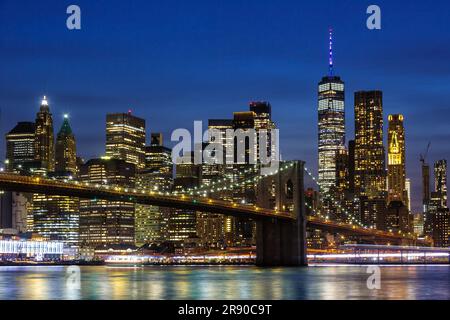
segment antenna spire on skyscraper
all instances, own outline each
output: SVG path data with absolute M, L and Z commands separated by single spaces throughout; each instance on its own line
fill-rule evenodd
M 333 52 L 332 48 L 333 44 L 333 30 L 331 27 L 329 30 L 329 76 L 332 76 L 333 74 Z

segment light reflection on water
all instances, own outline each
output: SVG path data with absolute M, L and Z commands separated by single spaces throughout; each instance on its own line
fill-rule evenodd
M 120 268 L 100 266 L 81 266 L 81 288 L 74 288 L 66 285 L 66 267 L 60 266 L 0 267 L 0 299 L 183 299 L 446 299 L 450 299 L 450 265 L 442 266 L 381 266 L 381 290 L 369 290 L 366 285 L 367 276 L 366 266 L 322 266 L 303 268 L 260 268 L 248 266 L 209 266 L 200 267 L 178 266 L 153 266 L 138 268 Z

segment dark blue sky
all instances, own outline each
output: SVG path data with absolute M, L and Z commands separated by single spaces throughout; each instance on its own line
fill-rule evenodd
M 353 91 L 379 89 L 384 92 L 384 113 L 403 113 L 406 119 L 408 174 L 413 180 L 413 199 L 416 210 L 420 201 L 420 170 L 419 155 L 431 140 L 430 162 L 450 156 L 450 32 L 450 4 L 447 0 L 421 1 L 364 1 L 350 0 L 320 1 L 217 0 L 103 1 L 99 0 L 45 1 L 0 0 L 0 99 L 2 136 L 18 121 L 33 121 L 42 95 L 48 94 L 57 129 L 61 126 L 63 113 L 70 113 L 72 126 L 77 138 L 79 154 L 87 158 L 101 155 L 104 151 L 105 113 L 132 110 L 134 114 L 146 118 L 148 131 L 162 131 L 168 143 L 172 129 L 184 127 L 192 130 L 194 120 L 231 117 L 233 111 L 246 110 L 250 100 L 268 100 L 272 103 L 274 119 L 281 131 L 282 154 L 285 159 L 304 159 L 311 168 L 317 168 L 317 83 L 327 71 L 327 33 L 330 25 L 335 29 L 335 70 L 346 83 L 347 137 L 353 138 Z M 382 8 L 382 31 L 369 31 L 366 27 L 366 8 L 373 2 Z M 80 5 L 82 12 L 82 31 L 69 31 L 66 27 L 66 7 L 71 4 Z M 4 142 L 0 150 L 4 155 Z

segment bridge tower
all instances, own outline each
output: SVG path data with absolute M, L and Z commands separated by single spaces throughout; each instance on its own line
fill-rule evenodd
M 291 162 L 284 162 L 279 166 L 290 163 L 293 166 L 281 171 L 274 175 L 266 177 L 260 180 L 257 187 L 257 205 L 261 207 L 283 211 L 290 211 L 297 219 L 293 221 L 273 218 L 265 218 L 257 221 L 257 259 L 256 264 L 259 266 L 307 266 L 306 251 L 306 222 L 304 202 L 304 184 L 303 180 L 304 166 L 304 162 L 300 161 L 293 161 Z

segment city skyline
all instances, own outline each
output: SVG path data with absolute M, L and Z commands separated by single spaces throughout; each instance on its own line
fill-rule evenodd
M 113 300 L 123 314 L 130 311 L 120 305 L 119 300 L 154 301 L 153 310 L 173 318 L 273 317 L 307 306 L 310 300 L 337 301 L 342 310 L 332 307 L 333 313 L 350 313 L 346 301 L 450 300 L 450 229 L 449 174 L 450 62 L 450 1 L 335 0 L 315 1 L 281 0 L 112 0 L 40 1 L 0 0 L 0 300 L 67 301 Z
M 129 12 L 137 18 L 137 23 L 124 26 L 126 32 L 136 26 L 136 34 L 127 40 L 117 28 L 115 34 L 121 49 L 131 45 L 134 51 L 113 50 L 110 57 L 90 57 L 93 37 L 81 31 L 78 35 L 66 34 L 67 30 L 58 31 L 56 18 L 51 15 L 58 10 L 58 5 L 42 5 L 42 12 L 30 17 L 28 12 L 19 17 L 14 3 L 6 1 L 3 5 L 13 9 L 2 11 L 1 24 L 9 27 L 13 18 L 17 20 L 14 25 L 24 19 L 45 31 L 39 42 L 19 27 L 13 32 L 33 49 L 26 58 L 35 62 L 21 67 L 28 80 L 17 86 L 17 76 L 13 77 L 11 66 L 17 66 L 12 54 L 19 44 L 11 39 L 11 45 L 0 53 L 2 60 L 11 62 L 0 77 L 0 107 L 2 108 L 2 135 L 13 128 L 17 121 L 32 121 L 44 93 L 49 96 L 56 128 L 60 128 L 64 112 L 71 115 L 71 125 L 76 135 L 81 155 L 88 159 L 101 156 L 104 152 L 104 118 L 107 112 L 125 112 L 131 108 L 136 115 L 146 119 L 152 133 L 162 131 L 170 141 L 170 132 L 179 127 L 192 128 L 193 121 L 227 117 L 231 111 L 243 109 L 249 100 L 266 100 L 272 103 L 274 118 L 281 130 L 281 149 L 284 159 L 304 158 L 308 166 L 317 172 L 316 81 L 327 71 L 328 25 L 333 25 L 336 40 L 336 72 L 346 80 L 347 141 L 353 137 L 353 94 L 355 91 L 378 89 L 384 92 L 384 121 L 388 114 L 404 113 L 407 136 L 407 177 L 412 178 L 413 212 L 421 207 L 420 154 L 432 140 L 429 162 L 448 157 L 448 145 L 440 143 L 449 134 L 445 132 L 445 116 L 436 117 L 429 110 L 435 110 L 445 115 L 445 108 L 439 102 L 445 95 L 445 52 L 449 51 L 443 34 L 429 39 L 429 30 L 414 28 L 416 42 L 411 41 L 409 29 L 393 20 L 411 13 L 412 8 L 396 8 L 401 5 L 382 3 L 384 15 L 384 29 L 373 34 L 364 27 L 364 5 L 349 8 L 347 1 L 345 16 L 338 8 L 336 16 L 330 19 L 332 9 L 324 9 L 319 5 L 304 4 L 301 9 L 291 3 L 279 10 L 293 9 L 293 14 L 268 34 L 267 41 L 275 41 L 277 50 L 266 48 L 266 38 L 261 35 L 270 30 L 262 22 L 253 27 L 240 19 L 246 8 L 240 8 L 235 17 L 244 28 L 244 38 L 229 42 L 234 27 L 226 25 L 226 18 L 232 16 L 229 5 L 224 5 L 219 12 L 213 10 L 209 18 L 197 22 L 184 18 L 194 30 L 181 31 L 180 24 L 168 29 L 168 22 L 158 21 L 167 40 L 153 46 L 143 44 L 146 35 L 155 36 L 150 27 L 144 29 L 147 19 L 140 19 L 141 15 L 135 7 Z M 83 27 L 100 38 L 98 54 L 109 48 L 111 37 L 99 29 L 100 24 L 112 27 L 111 15 L 96 21 L 86 18 Z M 212 26 L 212 34 L 205 34 L 205 39 L 213 38 L 220 34 L 228 45 L 222 45 L 218 39 L 202 55 L 198 55 L 201 48 L 205 49 L 205 40 L 194 39 L 196 27 Z M 317 26 L 300 29 L 304 24 L 313 24 L 305 15 L 309 10 L 324 10 L 325 15 L 313 23 Z M 80 6 L 86 8 L 87 16 L 101 11 L 101 6 L 81 1 Z M 70 64 L 64 59 L 65 70 L 57 59 L 68 53 L 80 71 L 70 67 Z M 106 69 L 87 81 L 94 62 Z M 183 54 L 172 51 L 176 45 L 185 48 L 186 41 L 191 41 L 190 51 Z M 274 7 L 269 3 L 257 8 L 266 17 Z M 179 4 L 173 18 L 192 9 Z M 438 23 L 434 8 L 423 19 L 433 18 L 434 26 Z M 359 50 L 350 44 L 368 37 Z M 427 50 L 437 53 L 432 62 L 427 59 Z M 392 50 L 373 50 L 377 45 L 390 46 Z M 361 30 L 349 31 L 350 25 L 359 23 Z M 49 66 L 47 58 L 56 58 L 55 67 Z M 392 40 L 400 34 L 405 36 L 395 45 Z M 356 15 L 346 22 L 336 19 L 340 16 L 349 17 Z M 129 5 L 122 4 L 112 9 L 118 11 Z M 2 12 L 14 12 L 12 17 L 4 17 Z M 61 45 L 55 45 L 51 39 L 60 39 Z M 119 58 L 137 57 L 135 62 Z M 145 59 L 147 53 L 157 60 Z M 95 126 L 86 126 L 85 123 L 99 123 Z M 2 143 L 0 151 L 3 156 L 5 147 Z M 279 31 L 287 27 L 281 38 Z M 168 118 L 178 111 L 177 118 Z M 420 44 L 421 49 L 414 48 L 413 44 Z M 44 12 L 51 18 L 42 19 Z M 357 19 L 356 11 L 361 11 L 361 16 Z M 298 122 L 306 127 L 299 130 Z M 171 53 L 161 61 L 163 54 Z M 395 11 L 396 18 L 388 12 Z M 260 22 L 252 16 L 249 20 Z

